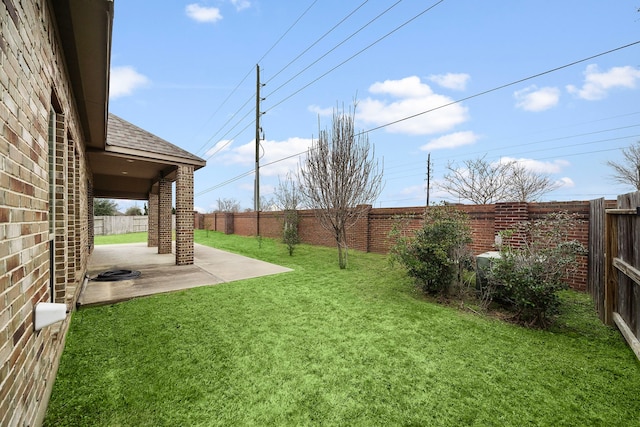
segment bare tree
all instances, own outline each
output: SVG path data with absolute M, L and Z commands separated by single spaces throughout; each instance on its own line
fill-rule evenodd
M 283 211 L 283 229 L 282 234 L 283 242 L 287 245 L 290 257 L 292 256 L 296 245 L 301 242 L 298 232 L 298 227 L 299 219 L 297 210 L 302 201 L 302 196 L 300 187 L 291 173 L 288 173 L 283 181 L 279 178 L 278 186 L 274 193 L 274 204 Z
M 544 195 L 558 188 L 560 184 L 553 181 L 549 175 L 529 169 L 523 164 L 515 161 L 511 166 L 509 181 L 509 185 L 511 192 L 509 199 L 511 201 L 526 202 L 537 201 Z
M 490 204 L 500 202 L 509 199 L 510 193 L 509 180 L 510 170 L 514 162 L 502 162 L 490 163 L 484 156 L 479 158 L 465 161 L 462 168 L 450 162 L 447 166 L 448 173 L 444 177 L 444 181 L 438 185 L 441 189 L 460 199 L 468 200 L 476 204 Z
M 288 172 L 283 181 L 279 176 L 279 180 L 278 185 L 274 193 L 274 203 L 282 210 L 297 210 L 302 203 L 302 195 L 300 187 L 291 172 Z
M 640 140 L 634 144 L 622 150 L 623 158 L 622 162 L 607 161 L 606 164 L 613 169 L 614 173 L 611 177 L 616 182 L 626 185 L 632 185 L 636 190 L 640 190 Z
M 314 141 L 308 151 L 299 175 L 300 189 L 306 204 L 315 211 L 321 225 L 334 236 L 338 250 L 339 268 L 344 269 L 347 265 L 348 248 L 346 232 L 358 219 L 365 212 L 364 205 L 372 203 L 382 191 L 382 170 L 379 166 L 367 135 L 363 133 L 356 134 L 354 128 L 355 106 L 346 113 L 334 109 L 331 130 L 319 130 L 318 139 Z
M 240 211 L 240 203 L 236 199 L 230 198 L 225 198 L 223 199 L 217 199 L 216 204 L 217 206 L 215 212 L 231 212 L 235 213 Z

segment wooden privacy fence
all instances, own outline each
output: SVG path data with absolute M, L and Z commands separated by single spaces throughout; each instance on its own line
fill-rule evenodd
M 604 321 L 604 300 L 605 278 L 605 212 L 606 202 L 604 198 L 590 201 L 588 241 L 588 268 L 586 289 L 591 295 L 595 304 L 600 320 Z
M 640 192 L 618 196 L 617 207 L 612 209 L 605 209 L 605 269 L 603 298 L 602 317 L 603 321 L 608 324 L 615 324 L 620 330 L 636 355 L 640 359 L 640 213 Z

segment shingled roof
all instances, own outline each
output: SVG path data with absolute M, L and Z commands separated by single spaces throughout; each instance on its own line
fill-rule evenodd
M 107 139 L 107 150 L 121 148 L 145 152 L 154 155 L 168 156 L 180 160 L 187 164 L 193 164 L 197 169 L 205 165 L 205 160 L 188 152 L 177 146 L 115 115 L 110 113 L 108 116 Z

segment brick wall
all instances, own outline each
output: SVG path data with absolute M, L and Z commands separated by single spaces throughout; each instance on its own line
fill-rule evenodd
M 501 231 L 512 229 L 518 222 L 530 219 L 538 219 L 548 213 L 564 211 L 577 214 L 582 223 L 570 232 L 570 236 L 578 240 L 587 248 L 588 241 L 589 201 L 573 201 L 571 202 L 525 203 L 502 203 L 491 205 L 458 205 L 457 207 L 467 213 L 470 221 L 473 242 L 470 246 L 475 255 L 488 251 L 495 250 L 495 237 Z M 369 208 L 367 214 L 358 221 L 348 232 L 348 242 L 350 248 L 383 254 L 388 253 L 392 243 L 388 237 L 395 224 L 399 224 L 404 232 L 411 233 L 422 226 L 424 207 L 407 207 L 405 208 Z M 219 221 L 224 218 L 231 222 L 236 234 L 249 236 L 255 235 L 256 225 L 256 214 L 251 213 L 217 214 L 197 214 L 203 216 L 201 222 L 207 229 L 222 231 L 227 226 Z M 313 211 L 303 209 L 299 214 L 298 232 L 303 243 L 327 246 L 336 246 L 332 233 L 322 228 Z M 265 237 L 281 238 L 282 222 L 282 212 L 260 212 L 260 234 Z M 579 257 L 579 272 L 570 278 L 569 282 L 573 289 L 585 290 L 587 277 L 587 257 Z M 215 222 L 217 228 L 210 227 Z
M 82 132 L 72 96 L 49 2 L 4 0 L 0 4 L 0 425 L 37 425 L 42 418 L 54 379 L 70 317 L 58 324 L 34 332 L 33 311 L 37 303 L 55 300 L 73 308 L 86 269 L 92 237 L 89 212 L 91 208 L 91 179 L 86 160 Z M 53 251 L 50 264 L 50 244 Z

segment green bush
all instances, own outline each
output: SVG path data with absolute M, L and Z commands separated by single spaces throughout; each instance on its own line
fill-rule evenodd
M 391 260 L 399 262 L 416 281 L 417 285 L 425 292 L 432 295 L 441 294 L 448 294 L 453 286 L 462 283 L 464 266 L 470 258 L 467 244 L 471 242 L 468 219 L 465 213 L 453 207 L 444 205 L 429 207 L 425 211 L 424 225 L 411 236 L 407 236 L 399 221 L 390 234 L 394 243 L 390 251 Z
M 298 231 L 298 225 L 299 221 L 298 214 L 296 210 L 286 210 L 284 214 L 283 233 L 283 241 L 287 246 L 288 252 L 290 256 L 292 256 L 295 248 L 300 242 L 300 239 Z
M 493 299 L 515 312 L 517 319 L 535 326 L 545 327 L 549 325 L 550 315 L 556 314 L 560 304 L 559 291 L 568 288 L 567 279 L 576 268 L 576 257 L 585 254 L 586 250 L 580 242 L 570 239 L 569 233 L 578 223 L 576 216 L 564 212 L 549 214 L 545 218 L 521 223 L 516 229 L 503 234 L 507 243 L 501 247 L 501 258 L 493 260 L 491 268 L 487 275 L 490 289 L 494 292 Z

